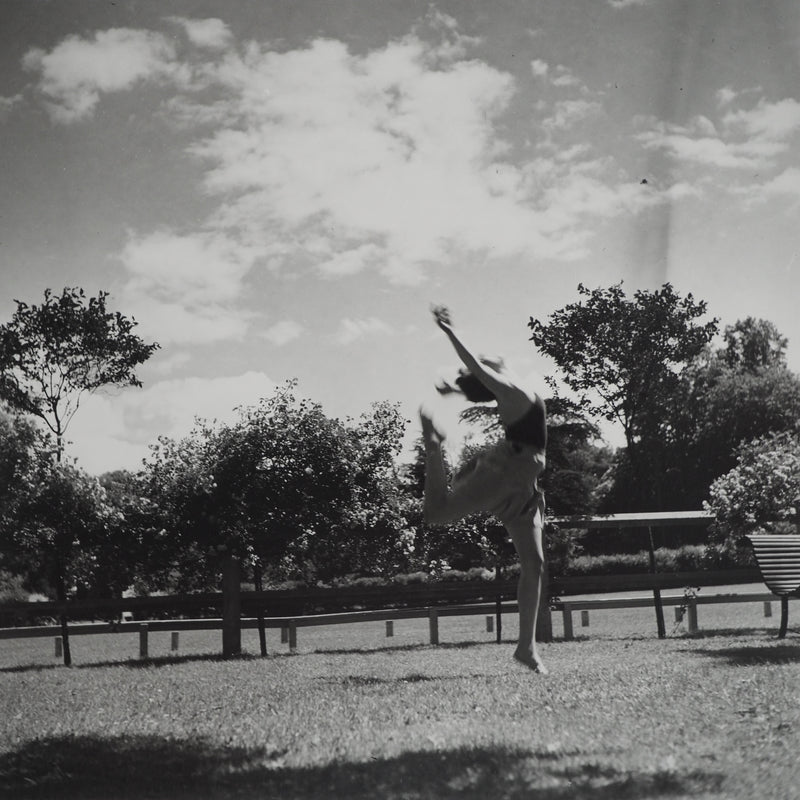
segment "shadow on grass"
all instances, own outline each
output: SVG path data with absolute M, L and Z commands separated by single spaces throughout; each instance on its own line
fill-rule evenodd
M 218 653 L 169 655 L 141 659 L 134 658 L 73 664 L 69 669 L 93 669 L 111 667 L 123 667 L 135 669 L 170 666 L 183 663 L 196 662 L 216 662 L 236 660 L 260 660 L 265 658 L 257 654 L 247 653 L 232 657 L 225 657 Z M 302 657 L 304 655 L 349 655 L 358 654 L 365 655 L 388 652 L 416 651 L 422 649 L 463 649 L 495 643 L 491 642 L 464 641 L 432 645 L 425 643 L 417 643 L 405 645 L 391 645 L 376 647 L 314 649 L 311 653 L 272 652 L 267 655 L 266 659 Z M 64 668 L 63 662 L 47 664 L 32 664 L 0 667 L 0 673 L 15 673 L 38 672 Z M 506 645 L 512 645 L 514 640 L 501 642 Z
M 171 655 L 140 659 L 123 659 L 74 664 L 67 668 L 81 670 L 114 667 L 122 667 L 133 669 L 156 668 L 194 662 L 216 662 L 251 660 L 261 660 L 262 656 L 247 653 L 236 656 L 228 657 L 219 654 L 189 654 L 181 656 Z M 62 662 L 53 664 L 34 664 L 0 668 L 0 673 L 15 673 L 38 672 L 65 668 Z
M 758 645 L 748 646 L 742 646 L 714 649 L 694 649 L 687 651 L 698 655 L 709 656 L 726 660 L 729 665 L 736 666 L 749 666 L 763 664 L 784 664 L 800 662 L 800 645 Z
M 720 637 L 737 638 L 748 636 L 759 636 L 777 640 L 777 628 L 773 630 L 769 628 L 761 627 L 737 627 L 735 628 L 713 628 L 703 629 L 690 633 L 685 631 L 682 638 L 693 639 L 699 639 Z
M 497 799 L 523 797 L 533 800 L 561 800 L 587 798 L 594 800 L 635 800 L 658 797 L 681 797 L 720 789 L 724 777 L 717 773 L 664 771 L 634 772 L 606 767 L 592 757 L 565 754 L 564 759 L 531 751 L 484 748 L 407 752 L 395 758 L 380 758 L 358 763 L 336 762 L 322 766 L 296 767 L 285 766 L 286 753 L 238 748 L 221 748 L 202 740 L 171 740 L 150 736 L 130 736 L 107 739 L 91 737 L 56 737 L 34 741 L 0 757 L 0 796 L 19 798 L 114 798 L 118 800 L 141 797 L 180 800 L 191 798 L 280 798 L 302 800 L 324 797 L 347 798 L 482 798 Z
M 449 675 L 426 675 L 419 673 L 411 673 L 406 675 L 394 677 L 388 679 L 375 676 L 351 675 L 340 677 L 323 677 L 317 679 L 319 683 L 330 685 L 364 687 L 376 685 L 395 685 L 405 683 L 436 683 L 496 677 L 486 673 L 480 673 Z
M 348 648 L 344 646 L 340 648 L 334 647 L 313 650 L 313 654 L 332 655 L 371 654 L 389 652 L 417 651 L 423 649 L 466 649 L 498 644 L 494 641 L 484 641 L 466 640 L 458 642 L 441 642 L 435 645 L 423 642 L 401 645 L 388 645 L 373 647 Z M 501 645 L 513 645 L 516 640 L 502 640 Z

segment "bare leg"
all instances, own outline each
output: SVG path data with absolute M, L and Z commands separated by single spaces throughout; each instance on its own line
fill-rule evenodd
M 521 570 L 518 585 L 519 627 L 519 639 L 514 655 L 515 659 L 539 673 L 548 674 L 536 647 L 535 635 L 536 623 L 539 609 L 544 558 L 542 543 L 541 521 L 538 514 L 534 517 L 527 515 L 512 523 L 506 525 L 519 556 Z
M 447 504 L 448 492 L 447 482 L 442 451 L 442 444 L 445 438 L 444 434 L 436 428 L 430 415 L 427 411 L 421 408 L 420 416 L 423 438 L 426 450 L 426 463 L 424 497 L 424 516 L 426 522 L 436 524 Z
M 458 520 L 477 512 L 490 509 L 497 489 L 480 480 L 467 484 L 462 481 L 453 487 L 448 487 L 443 458 L 442 447 L 445 436 L 435 425 L 431 417 L 424 409 L 419 409 L 426 454 L 425 492 L 423 507 L 425 522 L 432 525 L 441 525 Z

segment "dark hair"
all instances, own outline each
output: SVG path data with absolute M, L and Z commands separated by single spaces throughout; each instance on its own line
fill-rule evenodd
M 496 397 L 483 383 L 470 372 L 463 371 L 455 381 L 456 384 L 468 401 L 475 403 L 481 403 L 495 401 Z

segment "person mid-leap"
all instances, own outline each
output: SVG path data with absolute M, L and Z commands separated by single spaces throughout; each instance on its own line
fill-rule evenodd
M 547 673 L 536 646 L 535 629 L 539 607 L 544 556 L 542 538 L 544 495 L 539 489 L 537 479 L 544 469 L 547 436 L 545 403 L 537 393 L 522 388 L 507 370 L 501 360 L 476 357 L 456 333 L 447 308 L 439 306 L 432 309 L 437 325 L 446 334 L 464 365 L 453 385 L 445 382 L 436 387 L 441 394 L 456 393 L 475 403 L 495 401 L 505 436 L 501 441 L 480 451 L 461 468 L 448 489 L 442 451 L 445 436 L 435 425 L 430 414 L 423 406 L 419 410 L 426 455 L 424 514 L 426 523 L 436 525 L 452 522 L 478 512 L 490 512 L 504 525 L 517 551 L 521 567 L 518 589 L 519 621 L 519 638 L 514 658 L 539 673 Z

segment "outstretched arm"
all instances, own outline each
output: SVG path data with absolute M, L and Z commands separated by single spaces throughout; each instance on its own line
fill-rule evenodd
M 483 363 L 479 359 L 454 330 L 448 309 L 442 305 L 433 308 L 434 317 L 439 328 L 447 335 L 457 354 L 468 370 L 490 390 L 498 397 L 513 388 L 507 379 L 495 370 Z

